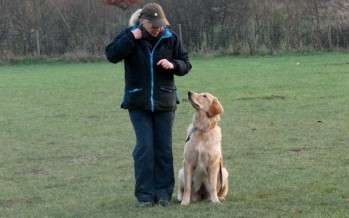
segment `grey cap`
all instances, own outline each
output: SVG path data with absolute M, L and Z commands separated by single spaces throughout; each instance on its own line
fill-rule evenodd
M 142 12 L 141 13 L 140 18 L 148 20 L 154 27 L 159 27 L 169 25 L 169 23 L 165 16 L 164 12 L 162 8 L 159 4 L 155 3 L 149 3 L 142 8 Z

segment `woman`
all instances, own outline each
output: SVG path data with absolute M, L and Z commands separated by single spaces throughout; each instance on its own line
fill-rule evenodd
M 131 15 L 130 26 L 122 30 L 106 48 L 106 55 L 108 60 L 114 64 L 124 60 L 125 72 L 125 89 L 123 101 L 121 107 L 128 110 L 134 129 L 137 141 L 133 153 L 136 184 L 135 185 L 135 196 L 140 203 L 140 207 L 150 207 L 157 203 L 163 206 L 167 206 L 171 199 L 174 186 L 174 176 L 172 146 L 172 130 L 175 113 L 178 103 L 174 75 L 182 76 L 188 73 L 192 67 L 188 57 L 187 51 L 183 48 L 180 40 L 174 32 L 167 28 L 168 22 L 161 6 L 155 3 L 149 3 Z

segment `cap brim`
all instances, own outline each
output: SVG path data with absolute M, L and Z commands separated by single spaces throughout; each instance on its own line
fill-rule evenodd
M 157 19 L 149 20 L 149 21 L 152 25 L 154 27 L 160 27 L 169 25 L 169 23 L 166 18 L 162 18 L 164 19 Z

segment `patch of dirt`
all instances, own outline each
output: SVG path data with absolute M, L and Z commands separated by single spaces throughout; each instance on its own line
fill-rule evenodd
M 323 99 L 334 99 L 338 97 L 334 96 L 321 96 L 318 98 Z
M 8 199 L 10 200 L 6 200 L 0 201 L 0 205 L 11 206 L 13 206 L 17 204 L 21 204 L 28 205 L 26 204 L 31 204 L 34 202 L 31 200 L 16 200 Z
M 87 163 L 94 162 L 100 160 L 104 159 L 102 158 L 104 157 L 93 156 L 91 157 L 77 157 L 72 160 L 72 162 L 76 164 L 83 163 Z
M 298 153 L 302 152 L 306 152 L 311 151 L 317 149 L 313 147 L 301 147 L 303 148 L 299 148 L 291 149 L 291 151 Z
M 253 100 L 257 99 L 268 100 L 283 100 L 287 98 L 288 97 L 284 96 L 270 95 L 272 96 L 267 96 L 253 97 L 239 98 L 236 100 Z
M 349 62 L 343 62 L 339 63 L 335 63 L 325 64 L 328 65 L 332 66 L 343 65 L 349 65 Z
M 46 174 L 50 173 L 59 172 L 63 170 L 54 170 L 50 169 L 36 168 L 29 168 L 31 169 L 26 169 L 21 172 L 15 174 Z

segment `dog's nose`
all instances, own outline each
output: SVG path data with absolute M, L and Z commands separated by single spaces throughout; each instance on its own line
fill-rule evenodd
M 191 100 L 192 92 L 190 91 L 188 91 L 188 97 L 187 97 L 189 101 Z

